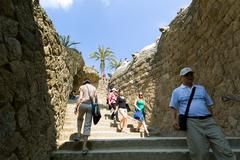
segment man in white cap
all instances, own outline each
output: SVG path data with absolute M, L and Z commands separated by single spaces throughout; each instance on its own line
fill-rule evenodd
M 182 84 L 172 92 L 172 95 L 170 103 L 171 113 L 172 113 L 173 127 L 178 130 L 180 129 L 177 113 L 184 115 L 187 107 L 188 101 L 190 99 L 190 95 L 194 87 L 196 92 L 193 95 L 192 101 L 190 104 L 189 111 L 187 117 L 187 140 L 190 152 L 191 160 L 208 160 L 209 148 L 211 147 L 217 160 L 235 160 L 235 157 L 221 129 L 214 120 L 212 116 L 212 108 L 213 102 L 211 98 L 204 87 L 200 85 L 193 84 L 194 78 L 194 74 L 192 69 L 188 67 L 184 67 L 180 72 Z

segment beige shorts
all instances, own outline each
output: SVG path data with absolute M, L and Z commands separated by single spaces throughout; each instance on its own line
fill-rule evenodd
M 121 108 L 119 108 L 118 112 L 118 116 L 120 119 L 123 118 L 127 118 L 128 114 L 127 113 L 127 109 Z

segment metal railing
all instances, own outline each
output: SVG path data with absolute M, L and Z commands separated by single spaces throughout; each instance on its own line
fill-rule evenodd
M 221 98 L 223 102 L 231 101 L 240 102 L 240 96 L 232 95 L 224 95 L 226 96 L 222 96 Z

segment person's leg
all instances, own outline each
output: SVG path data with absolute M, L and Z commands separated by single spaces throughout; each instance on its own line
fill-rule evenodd
M 207 132 L 208 130 L 207 135 L 209 139 L 211 147 L 217 160 L 235 160 L 235 157 L 229 145 L 227 140 L 226 140 L 224 135 L 221 129 L 217 124 L 213 118 L 209 118 L 206 126 L 208 127 Z
M 89 149 L 87 147 L 88 135 L 83 135 L 83 142 L 82 151 L 83 155 L 86 155 L 87 154 Z
M 90 134 L 92 122 L 92 105 L 90 104 L 85 104 L 86 108 L 86 113 L 84 125 L 83 135 L 85 135 L 89 136 Z
M 121 108 L 119 108 L 118 115 L 120 121 L 119 126 L 118 130 L 119 129 L 121 132 L 123 130 L 124 124 L 124 118 L 123 113 Z
M 84 106 L 86 109 L 86 115 L 84 124 L 83 137 L 83 155 L 86 151 L 86 154 L 88 150 L 87 145 L 88 138 L 90 134 L 91 130 L 92 120 L 92 105 L 90 104 L 85 104 Z
M 127 118 L 124 117 L 123 122 L 123 128 L 127 129 Z
M 80 140 L 80 138 L 82 126 L 84 119 L 85 110 L 82 106 L 82 103 L 79 107 L 79 110 L 77 120 L 77 126 L 78 132 L 77 137 L 76 137 L 73 139 L 77 141 L 78 140 Z
M 113 119 L 114 119 L 116 106 L 115 105 L 115 104 L 110 105 L 112 106 L 110 114 L 110 118 Z
M 121 109 L 123 120 L 123 127 L 126 132 L 127 132 L 127 115 L 128 117 L 127 113 L 127 109 Z
M 144 128 L 145 133 L 146 131 L 147 136 L 149 136 L 149 132 L 146 125 L 145 121 L 142 121 L 142 124 Z
M 142 126 L 142 122 L 139 122 L 138 120 L 138 124 L 136 130 L 138 132 L 139 132 Z
M 190 152 L 191 159 L 194 160 L 208 160 L 209 154 L 209 143 L 206 136 L 204 134 L 204 127 L 203 129 L 204 124 L 200 124 L 202 123 L 201 120 L 193 119 L 188 118 L 187 123 L 188 128 L 187 129 L 187 141 Z
M 116 104 L 113 104 L 113 110 L 112 119 L 115 119 L 116 117 L 117 112 L 117 108 Z

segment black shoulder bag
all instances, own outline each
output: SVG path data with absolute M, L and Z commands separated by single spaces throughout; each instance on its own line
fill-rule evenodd
M 92 110 L 93 122 L 95 126 L 99 121 L 101 117 L 101 115 L 100 108 L 98 104 L 93 102 L 93 100 L 89 92 L 89 89 L 86 85 L 88 92 L 88 93 L 92 106 Z
M 187 118 L 190 106 L 196 89 L 196 87 L 193 87 L 192 91 L 190 95 L 190 97 L 188 101 L 187 107 L 186 108 L 184 116 L 183 114 L 179 114 L 179 123 L 180 129 L 178 130 L 186 131 L 187 129 Z

